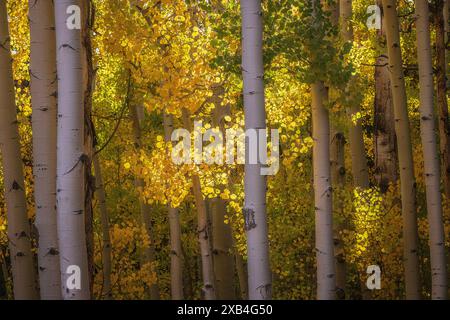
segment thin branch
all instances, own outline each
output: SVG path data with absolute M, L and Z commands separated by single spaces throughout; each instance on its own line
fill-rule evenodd
M 124 103 L 120 112 L 119 118 L 117 121 L 112 133 L 102 147 L 95 151 L 95 155 L 98 155 L 102 150 L 106 148 L 107 145 L 111 142 L 117 131 L 123 118 L 125 111 L 127 108 L 129 104 L 129 99 L 131 83 L 131 72 L 129 69 L 129 74 L 127 87 L 127 91 Z

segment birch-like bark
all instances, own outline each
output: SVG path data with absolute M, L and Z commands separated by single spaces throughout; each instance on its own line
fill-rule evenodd
M 330 128 L 328 111 L 325 105 L 326 91 L 323 82 L 317 81 L 311 85 L 312 103 L 312 122 L 314 146 L 313 147 L 313 162 L 315 213 L 315 235 L 317 270 L 317 300 L 331 300 L 335 299 L 335 292 L 336 288 L 335 277 L 334 252 L 333 241 L 332 212 L 332 195 L 330 165 L 330 149 L 329 145 L 330 137 Z
M 31 102 L 32 106 L 33 156 L 34 160 L 33 167 L 36 210 L 36 224 L 39 239 L 38 258 L 38 263 L 40 290 L 40 296 L 42 300 L 56 300 L 61 299 L 61 279 L 57 232 L 56 209 L 56 104 L 56 45 L 54 11 L 53 0 L 43 0 L 39 1 L 29 0 L 29 15 L 31 44 L 30 53 Z
M 386 55 L 381 55 L 376 59 L 375 74 L 375 89 L 374 112 L 374 147 L 375 169 L 374 175 L 381 192 L 386 192 L 390 183 L 395 183 L 398 178 L 398 166 L 394 114 L 391 89 L 388 66 L 388 59 Z
M 9 245 L 12 269 L 14 293 L 14 299 L 37 299 L 37 294 L 30 238 L 30 226 L 28 221 L 25 190 L 22 161 L 20 151 L 20 139 L 18 129 L 12 68 L 12 60 L 10 50 L 10 39 L 7 21 L 7 15 L 6 2 L 1 0 L 0 5 L 0 126 L 0 150 L 2 155 L 4 192 L 7 211 Z
M 245 201 L 243 210 L 247 237 L 248 271 L 248 292 L 250 300 L 266 300 L 272 298 L 272 283 L 269 258 L 268 230 L 266 208 L 266 177 L 260 174 L 261 163 L 253 164 L 248 163 L 249 153 L 248 143 L 246 143 L 246 158 L 244 183 Z M 266 129 L 266 117 L 264 92 L 263 43 L 263 29 L 261 0 L 247 0 L 241 2 L 242 32 L 242 64 L 245 129 Z
M 84 151 L 84 124 L 82 50 L 81 31 L 77 26 L 73 19 L 81 19 L 81 0 L 60 0 L 55 2 L 55 19 L 57 58 L 58 90 L 57 153 L 57 217 L 60 259 L 62 295 L 64 299 L 84 300 L 90 298 L 89 276 L 87 255 L 85 228 L 84 165 L 86 158 Z M 77 278 L 81 279 L 79 287 L 78 283 Z
M 352 105 L 346 110 L 350 119 L 349 132 L 349 138 L 353 180 L 355 188 L 360 188 L 365 189 L 369 187 L 369 181 L 366 155 L 363 136 L 363 132 L 360 119 L 356 120 L 356 124 L 351 120 L 353 116 L 361 112 L 359 104 L 352 103 Z M 351 22 L 352 16 L 352 0 L 340 0 L 340 10 L 339 8 L 341 26 L 340 31 L 342 39 L 347 42 L 353 42 L 353 27 Z M 351 94 L 351 86 L 349 85 L 346 90 L 350 96 Z
M 392 91 L 398 151 L 402 206 L 403 231 L 404 253 L 404 260 L 406 291 L 406 299 L 420 299 L 420 283 L 418 255 L 418 238 L 416 208 L 416 192 L 411 140 L 408 115 L 406 91 L 402 66 L 402 60 L 400 44 L 399 25 L 395 0 L 382 0 L 385 19 L 386 32 L 389 62 L 389 67 Z
M 168 203 L 168 212 L 170 235 L 170 246 L 171 250 L 170 254 L 171 260 L 170 272 L 171 282 L 171 294 L 172 300 L 181 300 L 184 298 L 183 289 L 183 260 L 184 260 L 181 241 L 181 230 L 179 212 L 178 208 L 174 208 Z M 163 117 L 163 123 L 166 143 L 171 141 L 171 137 L 173 129 L 173 115 L 164 112 Z
M 428 1 L 427 0 L 415 0 L 417 46 L 419 77 L 420 105 L 420 116 L 421 138 L 424 160 L 424 176 L 426 188 L 427 209 L 429 226 L 429 236 L 432 290 L 432 300 L 445 300 L 447 297 L 447 279 L 444 230 L 441 193 L 440 190 L 440 173 L 437 142 L 435 132 L 435 118 L 433 101 L 433 74 Z
M 201 183 L 198 175 L 192 175 L 192 189 L 194 194 L 195 202 L 198 214 L 198 236 L 200 248 L 201 258 L 203 286 L 202 290 L 206 300 L 213 300 L 217 299 L 216 292 L 214 274 L 214 270 L 212 252 L 209 230 L 208 229 L 208 216 L 205 201 L 201 189 Z M 187 130 L 191 130 L 192 126 L 188 110 L 183 109 L 183 124 Z
M 98 202 L 100 214 L 100 218 L 102 233 L 102 264 L 103 278 L 102 297 L 106 300 L 112 300 L 111 274 L 111 270 L 112 266 L 111 259 L 111 252 L 112 252 L 110 236 L 109 219 L 108 212 L 106 204 L 106 196 L 100 163 L 97 155 L 94 154 L 93 159 L 95 173 L 96 191 L 98 198 Z
M 139 194 L 139 203 L 141 215 L 144 224 L 150 241 L 149 247 L 144 248 L 144 256 L 143 254 L 144 263 L 149 263 L 152 265 L 152 269 L 155 273 L 157 270 L 153 270 L 155 263 L 155 253 L 152 228 L 151 207 Z M 134 144 L 138 156 L 141 149 L 142 149 L 141 126 L 139 119 L 138 112 L 138 108 L 134 104 L 129 104 L 130 111 L 133 128 Z M 156 282 L 150 286 L 149 291 L 151 300 L 157 300 L 160 298 L 158 282 Z M 143 179 L 136 176 L 135 179 L 135 184 L 137 188 L 145 189 L 145 183 Z

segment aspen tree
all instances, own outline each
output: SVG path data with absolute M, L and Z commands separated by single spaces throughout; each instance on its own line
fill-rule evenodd
M 444 190 L 446 198 L 450 200 L 450 129 L 447 94 L 447 68 L 446 45 L 447 39 L 446 34 L 449 22 L 448 21 L 448 4 L 449 0 L 437 0 L 435 5 L 436 45 L 436 75 L 437 97 L 437 103 L 439 119 L 439 137 L 441 160 L 441 168 Z
M 217 299 L 216 292 L 214 274 L 214 270 L 212 252 L 208 223 L 208 217 L 205 200 L 201 190 L 201 182 L 198 175 L 194 174 L 192 177 L 192 190 L 194 195 L 198 216 L 198 223 L 197 227 L 198 233 L 198 237 L 200 248 L 203 286 L 202 289 L 205 300 L 213 300 Z M 187 130 L 192 128 L 189 111 L 183 107 L 182 114 L 183 124 Z
M 345 179 L 345 170 L 344 157 L 345 139 L 343 133 L 334 130 L 331 135 L 330 150 L 331 174 L 331 180 L 334 192 L 336 190 L 338 191 L 344 189 Z M 346 293 L 346 266 L 343 243 L 341 239 L 340 232 L 345 228 L 341 223 L 335 227 L 333 235 L 335 261 L 336 283 L 336 291 L 338 299 L 345 299 Z M 342 214 L 344 209 L 341 199 L 335 199 L 336 207 L 334 208 L 334 212 L 338 212 Z
M 30 36 L 31 40 L 30 57 L 31 91 L 31 100 L 33 111 L 32 120 L 33 142 L 33 152 L 34 164 L 33 168 L 35 191 L 36 213 L 36 225 L 39 235 L 38 264 L 40 288 L 40 296 L 42 300 L 55 299 L 61 299 L 61 276 L 59 262 L 56 213 L 56 116 L 56 46 L 54 12 L 53 1 L 49 0 L 38 1 L 30 0 L 29 5 Z
M 153 269 L 156 260 L 155 257 L 155 250 L 154 246 L 152 226 L 151 207 L 140 195 L 139 198 L 139 204 L 141 216 L 149 239 L 150 243 L 148 247 L 144 248 L 143 262 L 151 264 Z M 128 101 L 131 117 L 133 129 L 134 144 L 137 154 L 139 154 L 142 148 L 142 134 L 141 125 L 138 114 L 138 107 Z M 152 284 L 149 289 L 150 297 L 153 300 L 157 300 L 160 298 L 158 282 Z M 135 184 L 137 188 L 145 189 L 145 181 L 141 178 L 135 176 Z
M 332 213 L 332 194 L 330 164 L 330 146 L 329 148 L 330 134 L 329 114 L 325 105 L 326 101 L 326 89 L 322 81 L 317 81 L 311 85 L 312 105 L 312 134 L 314 142 L 313 149 L 313 168 L 314 192 L 315 214 L 315 237 L 317 269 L 317 300 L 331 300 L 335 299 L 336 286 L 335 281 L 334 249 L 333 244 Z
M 395 0 L 382 0 L 385 19 L 386 32 L 389 62 L 389 67 L 392 91 L 397 141 L 402 203 L 403 234 L 404 250 L 404 266 L 405 272 L 406 294 L 406 299 L 420 299 L 420 289 L 418 251 L 418 240 L 416 202 L 416 189 L 415 182 L 411 140 L 408 115 L 406 91 L 402 66 L 402 60 L 400 44 L 399 25 Z
M 389 77 L 388 64 L 388 59 L 386 55 L 381 55 L 376 59 L 375 74 L 375 89 L 374 112 L 374 147 L 375 169 L 374 175 L 381 192 L 386 192 L 390 183 L 395 183 L 398 178 L 398 166 L 396 142 L 394 114 L 393 110 L 391 88 Z
M 369 187 L 369 183 L 367 163 L 365 154 L 365 150 L 361 120 L 357 119 L 355 124 L 352 118 L 356 116 L 360 113 L 360 105 L 353 102 L 347 111 L 347 113 L 351 119 L 349 128 L 349 136 L 350 150 L 352 162 L 352 172 L 354 183 L 354 187 L 365 189 Z M 342 39 L 347 42 L 353 42 L 353 27 L 351 22 L 352 16 L 352 0 L 340 0 L 340 10 L 341 26 L 340 30 Z M 351 96 L 350 89 L 351 91 L 350 85 L 346 89 Z
M 245 266 L 245 263 L 240 253 L 239 253 L 233 240 L 234 251 L 236 270 L 237 275 L 239 282 L 239 286 L 240 298 L 244 300 L 248 300 L 248 278 Z
M 223 300 L 233 300 L 236 298 L 234 285 L 235 263 L 235 259 L 233 253 L 232 227 L 224 222 L 227 210 L 227 202 L 219 197 L 211 199 L 211 219 L 213 260 L 216 285 L 216 290 L 217 298 Z M 218 128 L 222 134 L 224 139 L 223 144 L 226 145 L 226 136 L 224 122 L 224 117 L 230 114 L 230 110 L 229 106 L 221 106 L 222 101 L 221 96 L 224 92 L 224 87 L 219 87 L 214 90 L 211 100 L 215 105 L 212 115 L 212 123 L 214 128 Z
M 377 39 L 378 43 L 382 48 L 382 52 L 376 59 L 374 76 L 375 82 L 374 117 L 374 152 L 375 166 L 374 175 L 381 192 L 386 192 L 390 183 L 396 183 L 398 179 L 398 165 L 396 141 L 394 112 L 393 107 L 390 78 L 389 80 L 389 64 L 386 49 L 386 39 L 383 13 L 381 9 L 381 29 L 377 33 Z M 377 0 L 377 5 L 382 6 L 381 0 Z
M 415 0 L 417 46 L 419 77 L 420 105 L 420 116 L 421 136 L 424 160 L 424 174 L 426 189 L 427 208 L 429 227 L 430 260 L 431 264 L 432 296 L 432 300 L 445 300 L 447 297 L 447 280 L 444 231 L 441 193 L 440 190 L 440 174 L 437 142 L 435 132 L 435 118 L 433 101 L 433 74 L 428 1 L 427 0 Z
M 84 178 L 84 165 L 87 156 L 84 152 L 84 118 L 81 26 L 81 1 L 75 0 L 60 0 L 55 2 L 55 20 L 57 60 L 58 88 L 57 146 L 57 218 L 60 259 L 62 295 L 64 299 L 84 300 L 90 298 L 90 291 L 85 229 L 85 201 Z
M 8 27 L 6 1 L 0 1 L 0 125 L 0 147 L 3 169 L 3 179 L 8 225 L 7 231 L 9 242 L 9 247 L 12 270 L 14 298 L 19 300 L 28 299 L 36 299 L 38 295 L 36 288 L 34 267 L 30 239 L 30 227 L 27 214 L 26 198 L 24 180 L 22 161 L 20 150 L 20 141 L 16 109 L 13 77 L 12 72 L 12 61 L 10 49 L 10 39 Z
M 266 211 L 266 177 L 260 174 L 261 163 L 253 164 L 246 163 L 244 183 L 245 201 L 243 210 L 246 228 L 247 240 L 248 268 L 248 294 L 250 300 L 261 300 L 272 299 L 272 282 L 269 261 L 269 254 L 268 231 Z M 241 2 L 242 32 L 242 66 L 245 121 L 245 129 L 266 129 L 266 119 L 264 95 L 263 44 L 263 29 L 261 0 L 247 0 Z M 248 161 L 248 146 L 246 150 L 246 160 Z
M 337 127 L 332 125 L 331 127 L 330 142 L 330 153 L 331 179 L 333 191 L 338 191 L 344 190 L 346 169 L 345 168 L 345 140 L 344 133 L 340 131 Z M 345 299 L 346 293 L 346 265 L 345 256 L 341 234 L 344 228 L 345 221 L 334 224 L 333 238 L 335 261 L 336 283 L 336 297 L 339 299 Z M 330 19 L 333 27 L 337 28 L 339 25 L 339 0 L 331 3 L 324 2 L 323 5 L 325 10 L 330 11 Z M 344 211 L 343 202 L 341 198 L 338 196 L 333 198 L 334 212 L 338 213 L 342 216 Z M 330 88 L 327 88 L 326 93 L 328 101 Z M 340 113 L 338 116 L 342 116 Z
M 172 300 L 181 300 L 184 298 L 183 287 L 183 262 L 184 258 L 182 250 L 181 235 L 181 230 L 179 212 L 178 208 L 175 208 L 168 204 L 168 212 L 170 235 L 170 247 L 171 251 L 170 255 L 171 259 L 170 269 L 171 287 L 171 294 Z M 173 129 L 173 115 L 164 112 L 163 117 L 163 123 L 166 143 L 170 142 Z
M 95 77 L 93 65 L 91 34 L 95 16 L 92 6 L 91 0 L 81 0 L 81 25 L 82 59 L 83 81 L 83 95 L 84 117 L 84 152 L 85 156 L 84 167 L 85 208 L 85 225 L 86 241 L 88 265 L 90 293 L 93 294 L 95 272 L 94 269 L 94 236 L 93 223 L 94 221 L 92 200 L 94 196 L 95 188 L 95 184 L 92 172 L 92 167 L 94 152 L 94 136 L 95 132 L 92 120 L 92 97 L 94 89 L 94 79 Z
M 110 234 L 109 220 L 108 211 L 106 203 L 106 196 L 100 163 L 98 157 L 98 155 L 94 154 L 93 159 L 95 173 L 96 191 L 98 198 L 98 203 L 100 214 L 100 219 L 102 231 L 102 262 L 103 282 L 102 293 L 105 300 L 112 300 L 111 273 L 112 265 L 111 260 L 111 256 L 112 252 Z

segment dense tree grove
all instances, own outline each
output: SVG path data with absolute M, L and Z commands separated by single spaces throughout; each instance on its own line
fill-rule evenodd
M 449 64 L 449 0 L 0 0 L 0 292 L 0 299 L 174 299 L 244 299 L 257 300 L 284 299 L 448 299 L 450 256 L 450 130 L 447 92 Z M 373 276 L 379 276 L 380 286 L 372 287 Z

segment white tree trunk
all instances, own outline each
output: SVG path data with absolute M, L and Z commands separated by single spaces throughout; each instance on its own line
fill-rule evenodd
M 32 118 L 33 140 L 33 153 L 34 163 L 33 167 L 35 191 L 36 215 L 36 225 L 39 237 L 38 259 L 40 288 L 40 297 L 44 300 L 49 300 L 61 299 L 61 278 L 58 245 L 56 213 L 56 114 L 56 46 L 54 12 L 53 0 L 43 0 L 39 1 L 29 0 L 29 14 L 31 43 L 30 56 L 31 98 L 33 113 Z
M 248 292 L 250 300 L 261 300 L 272 299 L 272 284 L 269 257 L 268 231 L 266 209 L 266 177 L 260 174 L 261 164 L 253 164 L 245 163 L 245 178 L 244 182 L 245 200 L 243 212 L 247 237 L 248 271 Z M 241 2 L 242 32 L 242 63 L 244 107 L 245 115 L 245 129 L 266 129 L 266 119 L 264 95 L 263 42 L 263 30 L 261 0 L 247 0 Z M 246 163 L 248 160 L 248 146 L 246 152 Z
M 37 294 L 30 239 L 30 229 L 27 212 L 22 160 L 20 152 L 20 139 L 18 129 L 13 80 L 10 47 L 10 39 L 7 21 L 7 15 L 6 2 L 1 0 L 0 5 L 0 126 L 0 148 L 3 165 L 3 178 L 8 224 L 8 235 L 13 279 L 14 295 L 15 299 L 37 299 Z
M 402 64 L 399 29 L 399 21 L 396 8 L 396 0 L 382 0 L 383 5 L 389 60 L 389 66 L 393 100 L 395 121 L 395 127 L 397 139 L 399 166 L 401 187 L 403 229 L 404 253 L 405 280 L 406 286 L 406 299 L 420 299 L 420 289 L 418 251 L 418 237 L 416 211 L 416 192 L 410 132 L 405 85 Z
M 84 148 L 84 125 L 82 55 L 81 30 L 76 28 L 69 30 L 68 26 L 80 11 L 81 0 L 60 0 L 55 2 L 55 6 L 58 90 L 57 156 L 57 215 L 60 258 L 62 295 L 64 299 L 89 299 L 90 297 L 85 228 L 84 168 L 85 159 Z M 80 276 L 81 287 L 74 286 L 77 281 L 71 282 L 76 276 Z M 72 270 L 80 270 L 81 274 L 76 273 Z
M 319 81 L 311 85 L 312 103 L 312 122 L 314 146 L 313 147 L 313 157 L 315 212 L 315 236 L 316 250 L 317 272 L 317 300 L 334 300 L 336 291 L 333 237 L 332 214 L 332 195 L 330 165 L 330 149 L 329 145 L 330 137 L 330 128 L 328 111 L 325 106 L 326 91 L 323 82 Z
M 427 0 L 416 0 L 415 4 L 417 39 L 417 46 L 419 77 L 421 138 L 424 158 L 424 175 L 426 188 L 427 208 L 429 227 L 430 260 L 431 264 L 432 294 L 432 299 L 437 300 L 443 300 L 447 299 L 447 279 L 445 249 L 444 227 L 442 213 L 442 203 L 440 187 L 440 173 L 438 153 L 438 147 L 436 139 L 436 130 L 433 100 L 433 76 L 431 43 L 429 25 L 429 9 Z

